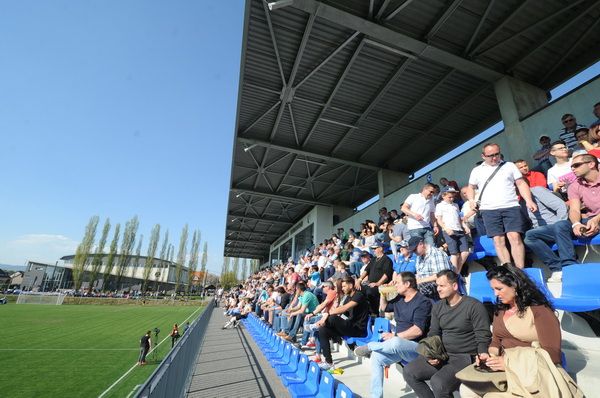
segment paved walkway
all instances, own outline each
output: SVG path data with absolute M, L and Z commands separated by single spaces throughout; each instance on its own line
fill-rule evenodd
M 223 316 L 222 308 L 215 308 L 210 318 L 205 338 L 196 361 L 196 365 L 188 391 L 187 398 L 232 397 L 252 398 L 273 397 L 289 397 L 289 394 L 268 362 L 264 357 L 250 335 L 242 325 L 236 329 L 221 330 L 222 325 L 228 320 Z

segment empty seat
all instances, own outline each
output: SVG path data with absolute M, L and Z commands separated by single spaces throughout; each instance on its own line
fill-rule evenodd
M 482 302 L 495 302 L 496 300 L 495 295 L 492 289 L 486 276 L 486 271 L 481 271 L 479 272 L 472 272 L 470 275 L 469 292 L 469 296 L 477 299 Z
M 321 372 L 321 376 L 318 391 L 314 398 L 334 398 L 334 393 L 335 379 L 330 373 L 326 372 Z
M 600 309 L 600 263 L 584 263 L 582 264 L 575 264 L 563 267 L 562 289 L 562 293 L 560 297 L 555 297 L 553 301 L 555 308 L 573 312 L 585 312 Z
M 366 330 L 366 335 L 358 338 L 365 339 L 370 339 L 373 333 L 372 326 L 372 319 L 370 316 L 368 319 Z M 343 336 L 344 340 L 348 343 L 346 344 L 354 344 L 357 337 L 351 337 Z
M 299 354 L 299 350 L 293 347 L 290 355 L 289 360 L 287 364 L 281 364 L 274 366 L 276 373 L 280 376 L 285 373 L 295 373 L 298 367 Z
M 353 392 L 346 385 L 342 383 L 339 383 L 336 388 L 335 398 L 353 398 L 354 396 Z
M 295 372 L 282 372 L 281 376 L 281 380 L 284 386 L 288 386 L 292 384 L 304 383 L 306 381 L 309 364 L 310 362 L 307 355 L 303 354 L 300 354 L 297 368 Z
M 497 256 L 496 250 L 494 244 L 493 239 L 488 237 L 484 235 L 485 236 L 480 236 L 474 239 L 474 251 L 481 251 L 485 252 L 486 256 L 495 257 Z
M 319 386 L 320 376 L 320 369 L 317 363 L 311 362 L 308 369 L 307 374 L 306 381 L 303 383 L 296 383 L 288 385 L 288 389 L 293 398 L 304 397 L 313 397 L 317 394 Z
M 282 366 L 286 366 L 289 364 L 291 356 L 292 349 L 292 345 L 288 343 L 285 343 L 283 349 L 283 355 L 279 358 L 276 357 L 269 360 L 272 367 Z

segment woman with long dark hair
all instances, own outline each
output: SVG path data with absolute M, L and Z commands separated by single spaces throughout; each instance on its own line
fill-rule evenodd
M 533 342 L 539 342 L 540 347 L 548 353 L 553 363 L 557 365 L 561 364 L 561 331 L 559 321 L 550 302 L 531 279 L 520 269 L 509 263 L 493 268 L 487 272 L 486 276 L 497 298 L 494 314 L 492 341 L 486 354 L 480 354 L 476 360 L 478 366 L 488 367 L 493 371 L 506 371 L 504 353 L 505 349 L 520 347 L 531 347 Z M 461 389 L 461 397 L 477 397 L 483 395 L 477 395 L 463 385 Z

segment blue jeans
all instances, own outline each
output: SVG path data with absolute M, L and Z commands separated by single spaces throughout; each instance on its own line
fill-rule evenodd
M 349 270 L 350 274 L 354 275 L 355 276 L 360 276 L 360 270 L 364 264 L 360 261 L 356 262 L 351 262 L 350 265 Z
M 306 314 L 300 314 L 293 317 L 292 322 L 293 322 L 291 327 L 290 329 L 289 320 L 288 322 L 286 317 L 285 319 L 286 325 L 283 329 L 285 330 L 288 335 L 292 337 L 292 341 L 295 341 L 297 332 L 300 326 L 303 322 L 305 315 Z
M 544 264 L 553 272 L 561 271 L 563 266 L 576 263 L 574 247 L 571 234 L 572 228 L 570 221 L 566 220 L 561 220 L 554 224 L 542 226 L 527 231 L 525 235 L 524 244 L 537 255 Z M 551 248 L 556 243 L 558 247 L 558 256 Z
M 281 311 L 283 310 L 274 310 L 273 312 L 273 316 L 272 327 L 275 332 L 279 332 L 281 329 Z
M 314 331 L 309 330 L 309 325 L 314 324 L 323 318 L 321 314 L 310 317 L 309 319 L 304 321 L 303 333 L 300 345 L 306 345 L 310 336 L 315 337 L 315 345 L 316 345 L 315 349 L 317 354 L 320 353 L 320 343 L 318 337 L 318 330 L 312 330 Z
M 428 244 L 431 246 L 435 246 L 434 237 L 433 231 L 432 228 L 420 228 L 416 229 L 413 229 L 408 231 L 410 237 L 414 237 L 416 236 L 422 238 L 426 244 Z
M 372 342 L 368 343 L 368 347 L 372 351 L 371 356 L 371 390 L 370 397 L 375 398 L 383 397 L 383 371 L 384 367 L 401 361 L 410 362 L 419 356 L 416 350 L 418 343 L 413 341 L 404 339 L 399 337 L 394 337 L 382 342 Z

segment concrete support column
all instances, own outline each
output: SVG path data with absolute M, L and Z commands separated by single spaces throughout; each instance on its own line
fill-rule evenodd
M 379 207 L 385 207 L 385 197 L 391 193 L 397 190 L 409 182 L 409 175 L 405 173 L 388 170 L 380 169 L 377 174 L 378 182 Z
M 548 97 L 547 92 L 539 88 L 511 77 L 506 76 L 496 82 L 494 86 L 497 100 L 504 125 L 507 142 L 509 143 L 507 148 L 502 148 L 507 160 L 515 160 L 521 158 L 527 158 L 531 139 L 536 140 L 536 132 L 528 131 L 524 131 L 521 121 L 523 118 L 541 108 L 548 103 Z

